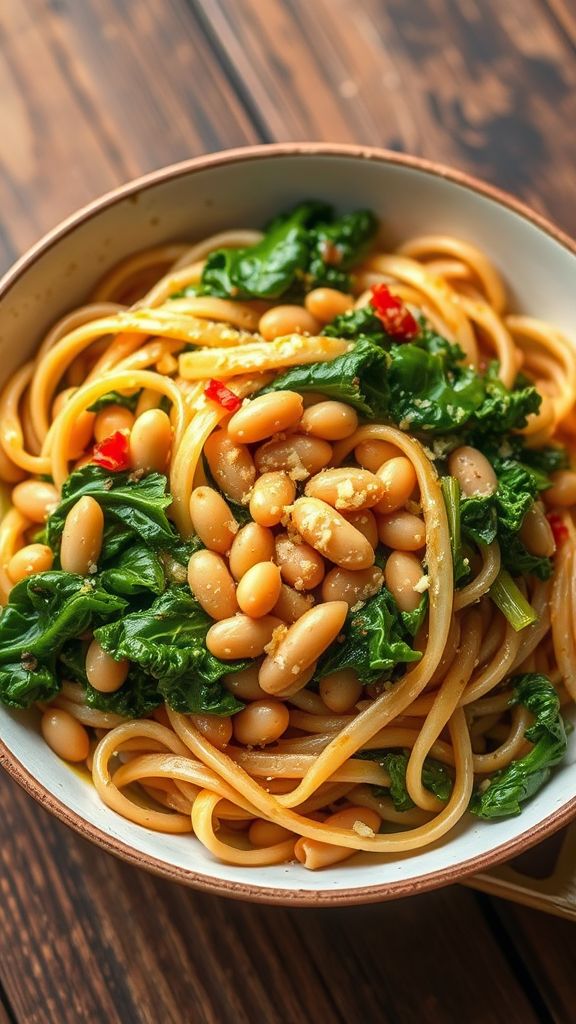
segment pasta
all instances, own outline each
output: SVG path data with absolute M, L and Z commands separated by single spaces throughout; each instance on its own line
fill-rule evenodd
M 0 475 L 7 498 L 0 533 L 0 701 L 13 708 L 39 706 L 42 735 L 58 756 L 87 766 L 102 802 L 145 829 L 194 835 L 215 857 L 247 868 L 297 860 L 310 869 L 326 867 L 361 851 L 391 855 L 418 850 L 448 835 L 468 810 L 486 820 L 518 812 L 567 751 L 562 708 L 576 698 L 576 470 L 569 466 L 575 442 L 576 350 L 554 326 L 508 311 L 505 285 L 489 259 L 469 243 L 438 235 L 409 239 L 394 254 L 378 250 L 375 218 L 365 210 L 339 218 L 322 203 L 306 203 L 274 221 L 265 231 L 227 231 L 190 247 L 176 244 L 136 253 L 109 272 L 82 306 L 54 324 L 33 358 L 6 383 L 0 403 Z

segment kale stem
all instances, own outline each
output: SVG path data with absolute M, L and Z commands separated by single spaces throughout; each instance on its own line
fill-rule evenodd
M 526 599 L 510 575 L 508 571 L 501 569 L 490 589 L 489 594 L 492 600 L 517 632 L 536 622 L 538 616 L 533 608 Z
M 460 486 L 457 478 L 450 476 L 444 476 L 441 480 L 442 491 L 447 513 L 451 543 L 454 575 L 455 581 L 459 577 L 462 561 L 460 506 Z

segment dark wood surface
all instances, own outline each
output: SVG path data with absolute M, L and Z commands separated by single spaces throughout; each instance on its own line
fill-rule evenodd
M 548 213 L 565 229 L 576 232 L 576 10 L 569 0 L 115 0 L 2 0 L 0 7 L 0 262 L 3 267 L 64 216 L 105 190 L 139 173 L 195 154 L 258 141 L 320 139 L 385 145 L 452 163 L 506 187 Z M 225 901 L 183 889 L 127 867 L 66 830 L 2 776 L 0 786 L 0 1023 L 221 1024 L 326 1022 L 412 1024 L 573 1022 L 576 1014 L 576 941 L 572 925 L 456 887 L 388 905 L 330 911 L 269 908 Z

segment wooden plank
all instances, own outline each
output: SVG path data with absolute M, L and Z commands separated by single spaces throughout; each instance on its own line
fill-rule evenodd
M 576 965 L 576 946 L 574 942 L 574 922 L 565 921 L 515 905 L 494 900 L 494 905 L 500 922 L 510 941 L 516 948 L 547 1006 L 556 1024 L 567 1024 L 574 1020 L 574 1008 Z
M 0 1024 L 14 1024 L 15 1018 L 12 1016 L 8 1006 L 4 1001 L 0 994 Z
M 223 0 L 195 1 L 275 139 L 322 139 L 384 145 L 454 164 L 493 181 L 544 210 L 569 230 L 576 231 L 576 134 L 569 129 L 575 118 L 576 68 L 570 46 L 550 20 L 540 0 L 515 0 L 488 4 L 480 0 L 389 0 L 384 4 L 376 0 L 290 0 L 289 4 L 278 0 L 244 0 L 232 5 Z
M 560 31 L 564 33 L 571 46 L 576 50 L 576 10 L 572 4 L 571 6 L 564 0 L 542 0 L 543 4 L 548 10 Z
M 106 1020 L 107 1024 L 183 1024 L 254 1023 L 307 1024 L 311 1019 L 350 1024 L 377 1021 L 387 1024 L 452 1024 L 466 1006 L 472 1008 L 467 1019 L 494 1024 L 533 1024 L 537 1021 L 523 990 L 493 939 L 471 893 L 455 888 L 392 904 L 330 911 L 252 906 L 195 893 L 136 870 L 113 859 L 66 830 L 2 778 L 0 796 L 4 813 L 0 854 L 0 977 L 19 1020 L 31 1024 L 75 1024 Z
M 78 3 L 73 0 L 54 0 L 50 5 L 41 0 L 5 0 L 0 6 L 0 96 L 0 128 L 3 142 L 0 163 L 0 207 L 3 225 L 0 237 L 3 267 L 43 232 L 78 207 L 112 187 L 145 171 L 204 152 L 257 141 L 258 137 L 219 64 L 210 53 L 196 19 L 185 0 L 166 0 L 160 5 L 151 0 L 106 0 Z

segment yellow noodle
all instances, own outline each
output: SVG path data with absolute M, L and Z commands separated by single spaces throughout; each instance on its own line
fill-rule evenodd
M 473 670 L 479 650 L 481 632 L 479 615 L 474 611 L 467 613 L 463 624 L 461 645 L 454 662 L 449 670 L 413 747 L 408 763 L 406 775 L 406 784 L 410 797 L 417 806 L 424 810 L 436 811 L 442 807 L 442 802 L 425 789 L 422 782 L 422 772 L 425 758 L 447 724 L 456 708 Z
M 262 372 L 298 365 L 330 360 L 346 352 L 351 347 L 349 343 L 340 339 L 319 336 L 313 337 L 295 334 L 268 342 L 261 341 L 251 342 L 229 349 L 213 349 L 207 352 L 201 350 L 183 354 L 180 358 L 180 374 L 187 380 L 206 379 L 213 376 L 224 379 L 252 372 Z
M 101 279 L 92 296 L 94 302 L 100 302 L 112 299 L 121 291 L 132 278 L 143 270 L 173 264 L 187 252 L 187 246 L 180 244 L 169 244 L 137 252 L 132 254 L 115 266 Z
M 523 756 L 530 744 L 525 740 L 525 732 L 531 721 L 531 716 L 527 709 L 519 705 L 513 710 L 511 727 L 507 737 L 501 745 L 487 754 L 473 754 L 473 768 L 475 773 L 490 773 L 500 770 L 508 765 L 513 759 Z
M 12 556 L 22 545 L 23 534 L 31 524 L 17 509 L 12 507 L 5 514 L 0 524 L 0 600 L 5 603 L 13 584 L 7 572 L 6 567 Z
M 501 314 L 506 308 L 506 292 L 501 277 L 482 251 L 470 243 L 448 236 L 436 235 L 414 237 L 401 246 L 397 252 L 412 258 L 419 259 L 437 255 L 453 257 L 457 261 L 469 268 L 482 285 L 487 300 L 494 309 L 496 313 Z
M 518 369 L 518 362 L 515 347 L 511 334 L 493 308 L 481 301 L 476 301 L 464 295 L 459 295 L 458 302 L 472 322 L 480 326 L 489 338 L 498 360 L 498 375 L 507 388 L 511 388 L 517 375 Z

